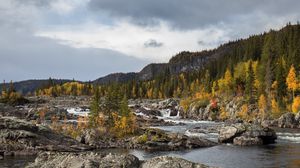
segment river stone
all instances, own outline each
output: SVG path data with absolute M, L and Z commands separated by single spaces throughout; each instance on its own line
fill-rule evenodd
M 220 129 L 219 138 L 218 137 L 219 142 L 224 143 L 232 143 L 236 145 L 252 145 L 269 144 L 274 143 L 277 138 L 275 131 L 267 127 L 263 127 L 259 125 L 244 123 L 245 124 L 239 123 L 237 124 L 232 124 L 231 126 L 227 126 Z
M 196 163 L 191 162 L 183 159 L 174 157 L 166 156 L 162 156 L 160 157 L 156 157 L 146 161 L 147 162 L 142 163 L 141 168 L 210 168 L 207 166 L 202 164 Z
M 46 152 L 39 154 L 34 163 L 28 165 L 27 168 L 127 168 L 125 167 L 132 168 L 139 168 L 140 163 L 137 157 L 133 156 L 134 155 L 110 154 L 100 154 L 92 152 L 84 153 L 59 153 Z
M 298 125 L 300 124 L 300 110 L 295 116 L 295 120 Z
M 174 157 L 166 156 L 161 156 L 153 158 L 149 160 L 143 161 L 139 161 L 139 159 L 133 155 L 129 154 L 108 154 L 92 152 L 78 153 L 54 152 L 41 152 L 35 160 L 35 162 L 30 164 L 25 167 L 28 168 L 210 168 L 207 166 L 202 164 L 196 163 L 191 162 L 184 159 Z
M 244 124 L 240 123 L 236 124 L 234 124 L 230 126 L 228 126 L 221 128 L 219 134 L 219 139 L 218 137 L 219 142 L 224 143 L 232 143 L 234 138 L 238 136 L 244 132 L 245 132 L 246 128 Z
M 238 137 L 234 138 L 233 143 L 235 145 L 245 146 L 258 145 L 262 145 L 263 143 L 262 139 L 261 139 L 257 137 L 241 136 L 242 137 Z
M 283 128 L 293 128 L 297 127 L 298 124 L 295 119 L 295 115 L 294 114 L 289 112 L 290 113 L 286 113 L 281 116 L 278 120 L 278 127 Z

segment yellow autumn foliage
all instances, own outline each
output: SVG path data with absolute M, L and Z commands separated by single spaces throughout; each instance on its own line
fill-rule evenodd
M 219 116 L 220 120 L 224 121 L 225 120 L 229 118 L 229 113 L 224 109 L 226 108 L 222 107 L 220 109 L 220 115 Z
M 294 98 L 292 106 L 292 112 L 296 113 L 300 111 L 300 97 L 298 96 L 295 98 Z
M 259 116 L 263 119 L 266 117 L 267 103 L 266 97 L 262 94 L 261 94 L 259 98 L 258 104 L 259 110 Z
M 240 111 L 238 113 L 238 117 L 239 117 L 244 120 L 247 121 L 251 118 L 250 117 L 248 113 L 248 106 L 249 105 L 245 104 L 243 106 L 242 104 Z

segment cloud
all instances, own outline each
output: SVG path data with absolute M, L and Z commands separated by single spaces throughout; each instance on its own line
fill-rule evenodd
M 218 45 L 220 41 L 226 41 L 230 39 L 226 32 L 225 28 L 221 29 L 221 28 L 210 27 L 203 29 L 184 31 L 171 29 L 167 24 L 161 22 L 160 26 L 149 28 L 144 28 L 124 21 L 112 26 L 91 22 L 85 24 L 60 27 L 54 28 L 52 27 L 43 29 L 36 33 L 37 36 L 44 37 L 57 40 L 62 44 L 71 46 L 77 48 L 104 48 L 121 52 L 122 53 L 133 56 L 137 58 L 146 60 L 150 62 L 167 62 L 171 56 L 176 54 L 184 50 L 193 51 L 197 51 L 214 47 Z M 207 44 L 199 46 L 197 43 L 197 39 L 206 39 Z M 145 44 L 149 46 L 145 48 Z M 155 41 L 150 40 L 155 38 Z
M 153 39 L 151 39 L 147 41 L 144 43 L 144 45 L 146 48 L 150 47 L 154 47 L 154 48 L 163 46 L 163 43 L 161 42 L 159 42 Z
M 128 18 L 132 23 L 136 23 L 139 25 L 145 25 L 150 26 L 154 23 L 160 23 L 156 20 L 162 20 L 167 22 L 172 26 L 183 29 L 193 29 L 217 24 L 235 22 L 236 19 L 247 16 L 256 15 L 256 13 L 263 13 L 270 17 L 289 17 L 292 15 L 299 15 L 299 11 L 300 1 L 296 0 L 253 0 L 249 1 L 245 0 L 201 0 L 162 0 L 130 0 L 126 1 L 122 0 L 91 0 L 88 5 L 92 11 L 109 13 L 112 17 L 119 18 Z M 248 20 L 250 25 L 253 20 Z
M 65 78 L 73 78 L 85 80 L 93 79 L 111 72 L 122 71 L 138 71 L 144 64 L 152 62 L 167 62 L 170 57 L 183 50 L 194 51 L 199 51 L 216 47 L 222 43 L 239 38 L 244 38 L 252 34 L 257 34 L 272 28 L 276 29 L 280 28 L 290 21 L 294 23 L 300 19 L 299 7 L 300 1 L 296 0 L 253 0 L 249 1 L 233 0 L 161 0 L 59 0 L 0 0 L 0 78 L 18 80 L 30 78 L 48 78 L 49 76 Z
M 99 48 L 77 48 L 67 45 L 62 45 L 56 40 L 35 36 L 35 32 L 45 26 L 44 24 L 47 20 L 48 14 L 57 11 L 51 6 L 53 2 L 60 2 L 58 1 L 52 1 L 46 4 L 40 4 L 38 0 L 34 1 L 34 0 L 27 1 L 15 0 L 8 1 L 4 0 L 0 0 L 0 55 L 0 80 L 12 80 L 16 81 L 30 79 L 36 79 L 52 77 L 57 78 L 66 78 L 70 79 L 74 78 L 80 80 L 93 80 L 99 77 L 115 72 L 120 72 L 139 71 L 147 62 L 119 52 L 114 50 Z M 62 15 L 67 15 L 67 12 L 63 12 Z
M 68 46 L 57 44 L 56 41 L 34 36 L 28 35 L 24 33 L 18 33 L 8 30 L 0 29 L 0 34 L 2 38 L 0 40 L 0 49 L 1 53 L 0 58 L 0 78 L 8 80 L 20 80 L 36 78 L 46 78 L 50 77 L 86 80 L 92 80 L 110 73 L 117 72 L 139 71 L 147 62 L 123 54 L 112 50 L 104 49 L 78 48 L 73 48 Z

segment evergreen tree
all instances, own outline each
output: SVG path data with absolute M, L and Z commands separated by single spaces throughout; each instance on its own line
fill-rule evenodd
M 246 89 L 245 87 L 246 93 L 249 97 L 249 102 L 252 103 L 253 97 L 253 90 L 254 86 L 253 88 L 255 78 L 254 77 L 254 73 L 251 59 L 248 66 L 248 69 L 246 79 Z
M 89 116 L 89 122 L 90 126 L 95 127 L 96 127 L 98 123 L 97 124 L 97 120 L 99 116 L 101 109 L 100 105 L 101 101 L 100 93 L 99 91 L 99 87 L 96 86 L 95 89 L 94 95 L 92 101 L 90 105 L 90 111 L 91 109 Z

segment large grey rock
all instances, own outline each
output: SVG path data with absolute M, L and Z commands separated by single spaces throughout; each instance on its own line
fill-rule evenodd
M 297 127 L 298 124 L 296 120 L 295 121 L 295 116 L 294 114 L 289 112 L 290 113 L 286 113 L 281 116 L 278 120 L 278 127 L 283 128 L 293 128 Z
M 295 116 L 295 121 L 299 126 L 300 122 L 300 110 Z
M 238 137 L 234 138 L 233 143 L 233 144 L 243 146 L 261 145 L 263 144 L 263 143 L 262 139 L 261 139 L 257 137 L 239 136 L 241 137 Z
M 27 166 L 27 168 L 128 168 L 139 168 L 140 163 L 137 157 L 136 157 L 132 155 L 112 154 L 100 154 L 92 152 L 86 153 L 56 153 L 46 152 L 38 155 L 38 156 L 35 160 L 35 162 Z
M 246 131 L 246 126 L 244 124 L 240 123 L 236 124 L 234 124 L 230 126 L 228 126 L 221 128 L 219 134 L 219 139 L 218 137 L 219 142 L 224 143 L 232 143 L 234 138 L 238 136 L 239 136 Z
M 149 160 L 141 164 L 141 168 L 208 168 L 210 167 L 202 164 L 195 163 L 179 158 L 167 156 L 162 156 L 160 157 L 156 157 Z
M 148 116 L 162 116 L 160 111 L 158 110 L 154 110 L 150 109 L 150 110 L 144 108 L 140 108 L 136 110 L 137 113 L 141 113 Z
M 219 142 L 224 143 L 232 143 L 236 145 L 240 145 L 244 146 L 245 145 L 257 145 L 274 143 L 277 138 L 275 131 L 267 127 L 263 127 L 258 125 L 250 124 L 245 124 L 239 123 L 237 124 L 232 124 L 231 126 L 227 126 L 220 129 L 219 138 L 218 137 Z
M 148 129 L 150 130 L 146 130 L 144 134 L 138 137 L 133 138 L 130 142 L 130 148 L 141 149 L 152 151 L 165 151 L 178 150 L 191 149 L 205 147 L 210 147 L 216 145 L 217 143 L 211 141 L 203 138 L 197 137 L 189 137 L 185 135 L 181 134 L 178 134 L 166 133 L 163 131 L 156 129 Z
M 83 153 L 63 153 L 45 152 L 39 154 L 34 163 L 27 165 L 26 168 L 208 168 L 210 167 L 202 164 L 195 163 L 179 158 L 167 156 L 162 156 L 153 158 L 145 161 L 141 161 L 136 157 L 132 155 L 128 154 L 101 154 L 93 152 Z

